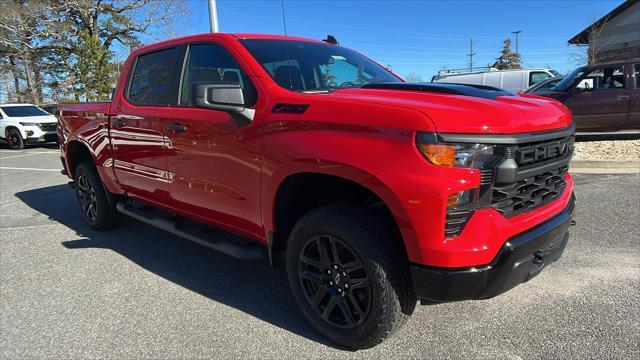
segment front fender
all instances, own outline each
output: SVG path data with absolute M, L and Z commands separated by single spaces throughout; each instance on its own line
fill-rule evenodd
M 275 229 L 275 203 L 280 186 L 289 176 L 302 173 L 314 173 L 339 177 L 361 185 L 379 197 L 386 205 L 393 215 L 403 237 L 404 244 L 411 261 L 419 262 L 421 258 L 418 238 L 406 209 L 406 187 L 394 181 L 394 168 L 402 164 L 419 162 L 421 166 L 425 160 L 417 153 L 413 141 L 414 133 L 408 130 L 371 128 L 328 124 L 291 122 L 290 126 L 280 123 L 284 131 L 267 132 L 264 140 L 261 211 L 266 234 Z

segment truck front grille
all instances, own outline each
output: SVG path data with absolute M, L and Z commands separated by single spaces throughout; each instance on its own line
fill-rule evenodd
M 514 157 L 518 166 L 528 166 L 541 163 L 552 159 L 561 157 L 569 152 L 573 152 L 573 149 L 575 137 L 573 135 L 562 138 L 546 141 L 511 146 L 507 148 L 506 154 L 508 158 Z
M 492 207 L 501 213 L 506 217 L 510 217 L 531 210 L 548 203 L 556 199 L 561 195 L 565 188 L 565 176 L 568 170 L 568 166 L 563 166 L 557 169 L 547 171 L 534 175 L 513 183 L 501 186 L 496 186 L 493 188 Z

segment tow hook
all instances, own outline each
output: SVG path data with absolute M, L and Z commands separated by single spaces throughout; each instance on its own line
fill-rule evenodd
M 541 264 L 544 263 L 544 259 L 543 255 L 541 251 L 537 251 L 534 255 L 533 263 L 537 264 Z

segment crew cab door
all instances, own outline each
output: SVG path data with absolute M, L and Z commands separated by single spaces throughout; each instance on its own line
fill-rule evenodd
M 596 67 L 583 77 L 569 90 L 573 93 L 564 101 L 565 105 L 571 109 L 578 131 L 615 131 L 623 128 L 627 118 L 629 102 L 629 98 L 626 87 L 626 76 L 624 66 L 618 65 Z
M 244 70 L 228 48 L 219 43 L 208 42 L 192 44 L 187 47 L 181 81 L 178 107 L 172 110 L 171 120 L 167 123 L 168 148 L 167 155 L 168 169 L 171 174 L 170 191 L 175 206 L 219 224 L 254 234 L 261 234 L 260 205 L 260 171 L 261 138 L 256 129 L 256 121 L 250 122 L 222 110 L 198 108 L 194 106 L 194 90 L 196 85 L 213 85 L 227 83 L 238 83 L 242 86 L 245 103 L 250 105 L 256 102 L 256 89 Z
M 138 55 L 134 61 L 130 72 L 127 87 L 121 97 L 115 101 L 110 120 L 110 135 L 114 156 L 114 172 L 118 181 L 129 194 L 164 204 L 170 202 L 169 185 L 170 176 L 167 169 L 165 128 L 171 113 L 170 107 L 175 105 L 177 97 L 177 89 L 182 47 L 175 46 Z

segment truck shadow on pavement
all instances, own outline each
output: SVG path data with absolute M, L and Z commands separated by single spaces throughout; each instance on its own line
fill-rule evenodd
M 347 350 L 325 339 L 313 329 L 299 311 L 296 303 L 290 293 L 284 266 L 271 269 L 265 259 L 256 261 L 241 261 L 216 252 L 125 217 L 119 227 L 105 232 L 95 231 L 85 224 L 78 208 L 73 192 L 69 186 L 65 184 L 16 193 L 16 197 L 33 209 L 74 230 L 81 239 L 65 241 L 61 243 L 66 249 L 75 251 L 90 248 L 108 249 L 114 251 L 153 273 L 212 300 L 235 308 L 269 323 L 296 334 L 337 349 Z

